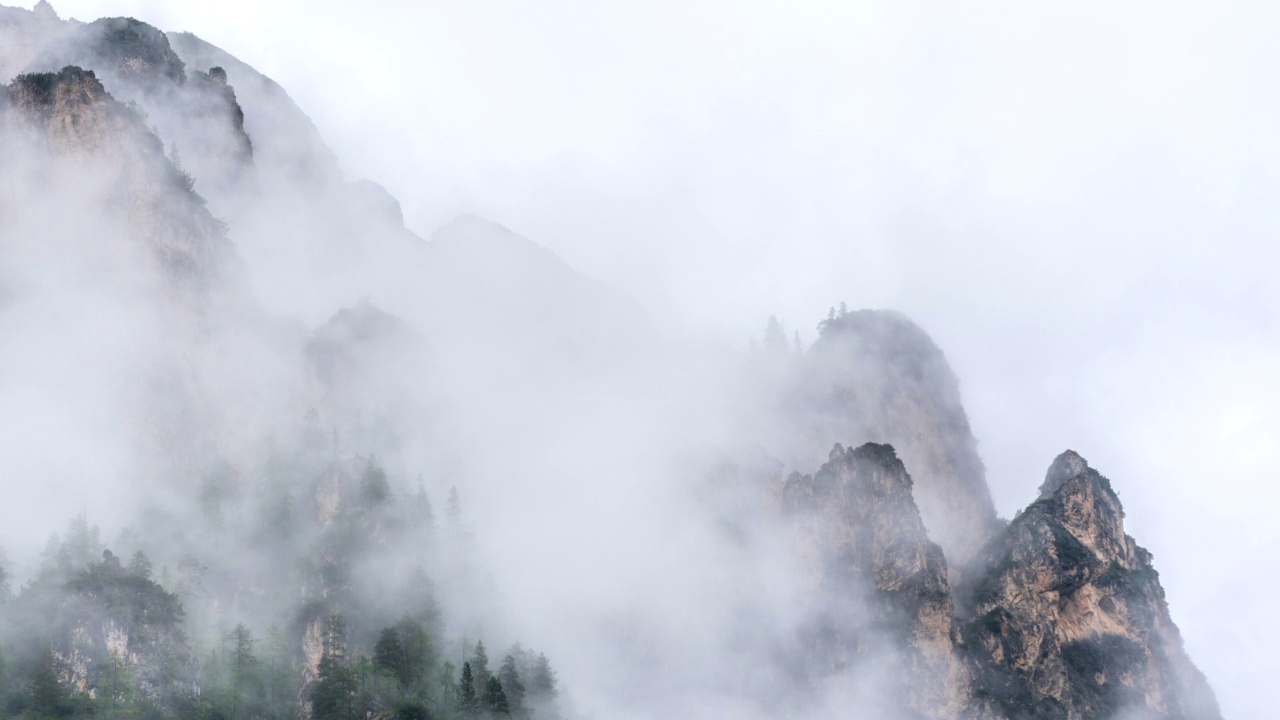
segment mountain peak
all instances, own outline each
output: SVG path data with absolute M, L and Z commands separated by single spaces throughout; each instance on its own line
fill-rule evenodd
M 1055 458 L 1047 472 L 1046 477 L 1039 490 L 1039 498 L 1046 498 L 1055 494 L 1060 487 L 1068 481 L 1090 470 L 1087 461 L 1075 451 L 1068 449 Z

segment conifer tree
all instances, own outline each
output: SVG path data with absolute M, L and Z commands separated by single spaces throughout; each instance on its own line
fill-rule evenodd
M 551 667 L 548 659 L 545 654 L 540 653 L 535 661 L 530 680 L 529 694 L 541 701 L 549 701 L 555 698 L 557 693 L 556 687 L 557 683 L 556 673 Z
M 470 663 L 475 677 L 476 688 L 485 689 L 491 675 L 489 668 L 488 659 L 486 651 L 482 641 L 478 641 L 475 647 L 474 653 Z
M 511 709 L 502 685 L 497 677 L 490 676 L 486 683 L 483 703 L 485 710 L 494 715 L 507 716 L 511 715 Z
M 421 475 L 418 476 L 418 487 L 416 495 L 414 499 L 414 510 L 423 527 L 429 529 L 433 527 L 435 522 L 434 509 L 425 488 Z
M 293 700 L 290 696 L 295 687 L 292 680 L 294 663 L 285 634 L 278 626 L 273 625 L 268 631 L 267 639 L 268 651 L 267 657 L 265 698 L 269 708 L 269 715 L 278 717 L 292 710 Z
M 322 654 L 317 671 L 317 680 L 311 692 L 312 707 L 314 720 L 351 720 L 357 717 L 356 704 L 357 677 L 346 661 L 346 625 L 338 612 L 329 614 L 324 637 Z
M 230 718 L 234 720 L 247 716 L 251 705 L 255 704 L 261 692 L 261 679 L 258 673 L 259 662 L 253 651 L 255 642 L 249 629 L 244 624 L 238 624 L 229 635 L 231 647 L 226 659 L 228 665 Z
M 525 699 L 526 689 L 520 678 L 516 659 L 514 653 L 505 655 L 499 671 L 498 676 L 508 701 L 511 713 L 517 716 L 523 716 L 525 712 Z
M 768 353 L 785 353 L 788 349 L 788 344 L 783 326 L 776 316 L 771 315 L 768 319 L 764 332 L 762 344 L 764 350 Z
M 382 630 L 375 645 L 373 660 L 375 668 L 385 672 L 398 679 L 404 687 L 409 687 L 410 681 L 405 677 L 406 663 L 405 653 L 401 644 L 399 634 L 394 627 L 389 627 Z
M 476 686 L 471 664 L 467 662 L 463 664 L 458 686 L 458 711 L 465 717 L 470 717 L 475 715 L 479 707 L 479 700 L 476 690 Z
M 29 694 L 36 717 L 50 718 L 63 715 L 68 708 L 68 693 L 57 678 L 56 661 L 52 649 L 46 648 L 38 659 L 31 675 Z
M 152 573 L 152 564 L 149 558 L 144 551 L 138 549 L 132 557 L 128 566 L 128 570 L 130 574 L 150 581 Z

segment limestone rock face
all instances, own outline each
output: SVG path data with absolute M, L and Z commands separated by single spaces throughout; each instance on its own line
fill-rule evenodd
M 978 670 L 974 693 L 985 709 L 1000 717 L 1081 719 L 1099 717 L 1179 718 L 1213 720 L 1221 717 L 1210 688 L 1184 652 L 1149 553 L 1124 532 L 1122 506 L 1109 481 L 1070 450 L 1055 459 L 1040 490 L 1040 498 L 1017 517 L 983 552 L 964 595 L 969 608 L 963 631 Z
M 0 145 L 8 148 L 12 174 L 27 177 L 26 183 L 15 187 L 13 196 L 0 193 L 0 205 L 29 206 L 33 200 L 21 194 L 39 193 L 43 182 L 50 191 L 76 191 L 80 200 L 110 222 L 120 222 L 122 233 L 138 241 L 171 278 L 187 289 L 204 287 L 232 252 L 221 227 L 193 190 L 191 179 L 169 161 L 158 138 L 148 130 L 140 115 L 108 94 L 94 72 L 70 65 L 58 72 L 20 75 L 4 92 L 8 102 L 0 101 Z
M 982 463 L 960 397 L 958 381 L 942 353 L 924 331 L 901 314 L 885 311 L 862 310 L 833 317 L 823 324 L 821 336 L 805 356 L 789 411 L 797 417 L 796 424 L 808 444 L 828 447 L 835 442 L 855 443 L 873 442 L 893 445 L 915 482 L 915 501 L 931 539 L 939 544 L 954 567 L 963 564 L 982 546 L 998 526 Z
M 833 448 L 829 461 L 813 476 L 792 474 L 783 488 L 783 508 L 799 527 L 812 578 L 818 611 L 805 633 L 811 674 L 837 674 L 872 657 L 890 657 L 897 664 L 894 700 L 923 717 L 956 718 L 968 702 L 968 668 L 963 664 L 954 642 L 957 636 L 946 562 L 941 549 L 929 539 L 912 495 L 912 479 L 890 446 L 869 443 L 856 449 Z

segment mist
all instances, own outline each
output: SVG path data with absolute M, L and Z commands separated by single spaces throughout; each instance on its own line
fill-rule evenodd
M 661 3 L 606 9 L 579 3 L 386 4 L 356 9 L 337 3 L 180 5 L 60 2 L 62 17 L 135 16 L 167 31 L 192 31 L 282 84 L 337 156 L 313 159 L 335 186 L 369 177 L 399 204 L 371 230 L 368 206 L 326 189 L 329 214 L 261 159 L 256 197 L 218 191 L 189 154 L 182 156 L 213 216 L 225 221 L 253 317 L 203 348 L 180 385 L 205 401 L 201 447 L 183 468 L 156 468 L 154 437 L 115 419 L 144 393 L 138 371 L 168 344 L 174 321 L 150 312 L 154 298 L 91 259 L 57 264 L 84 230 L 42 201 L 68 246 L 6 246 L 0 325 L 24 342 L 0 352 L 6 426 L 16 449 L 3 463 L 5 477 L 46 477 L 6 507 L 3 547 L 29 564 L 49 533 L 84 508 L 110 535 L 135 521 L 126 508 L 216 456 L 244 469 L 264 462 L 266 439 L 293 433 L 311 408 L 346 456 L 376 457 L 404 495 L 421 476 L 438 512 L 456 486 L 485 579 L 436 583 L 450 633 L 504 647 L 517 639 L 548 652 L 584 716 L 741 716 L 745 668 L 723 667 L 743 641 L 734 618 L 759 612 L 781 629 L 803 625 L 795 600 L 806 582 L 765 531 L 747 551 L 719 534 L 701 482 L 726 456 L 745 462 L 760 446 L 788 472 L 815 473 L 827 452 L 785 443 L 787 420 L 771 413 L 774 382 L 747 350 L 773 314 L 808 347 L 830 306 L 898 309 L 928 331 L 954 370 L 997 511 L 1007 519 L 1031 501 L 1052 457 L 1073 447 L 1114 480 L 1132 534 L 1155 554 L 1173 617 L 1229 717 L 1262 717 L 1275 637 L 1263 606 L 1273 583 L 1256 564 L 1280 546 L 1267 512 L 1276 423 L 1279 299 L 1266 275 L 1274 265 L 1275 105 L 1271 100 L 1275 11 L 1250 4 L 1197 8 L 1089 3 L 1065 9 L 868 3 L 847 7 Z M 362 345 L 334 325 L 341 385 L 311 367 L 321 328 L 344 307 L 386 311 L 406 324 Z M 107 191 L 63 187 L 68 199 Z M 249 90 L 228 68 L 242 104 Z M 763 594 L 746 610 L 735 598 Z

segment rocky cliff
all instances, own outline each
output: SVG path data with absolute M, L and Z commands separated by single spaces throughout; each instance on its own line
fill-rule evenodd
M 920 327 L 898 312 L 862 310 L 832 316 L 822 324 L 820 337 L 802 358 L 781 407 L 797 445 L 805 448 L 802 457 L 812 457 L 837 442 L 857 444 L 872 442 L 892 445 L 915 480 L 914 497 L 931 539 L 940 545 L 953 565 L 965 564 L 998 527 L 981 459 L 960 397 L 959 384 L 943 353 Z
M 956 649 L 956 623 L 948 579 L 947 564 L 940 546 L 930 541 L 912 495 L 912 479 L 889 445 L 866 444 L 853 450 L 835 446 L 827 463 L 813 476 L 792 474 L 783 487 L 783 508 L 799 529 L 801 552 L 810 571 L 815 612 L 802 632 L 811 672 L 822 678 L 888 658 L 894 667 L 887 697 L 877 698 L 928 717 L 957 717 L 969 700 L 969 672 Z
M 971 584 L 964 589 L 966 641 L 979 672 L 974 694 L 989 711 L 1008 718 L 1081 718 L 1108 717 L 1213 719 L 1221 717 L 1206 681 L 1184 652 L 1178 630 L 1173 624 L 1151 555 L 1124 532 L 1122 506 L 1109 480 L 1087 465 L 1077 453 L 1066 451 L 1052 463 L 1037 499 L 982 551 Z
M 979 552 L 960 587 L 951 588 L 942 550 L 929 539 L 912 497 L 913 480 L 889 446 L 869 444 L 849 451 L 836 445 L 828 462 L 813 476 L 792 475 L 783 486 L 784 511 L 801 529 L 797 546 L 811 577 L 812 620 L 802 632 L 811 675 L 853 685 L 869 661 L 893 667 L 885 696 L 874 699 L 915 718 L 1068 719 L 1217 720 L 1221 717 L 1210 687 L 1185 653 L 1149 554 L 1124 532 L 1122 506 L 1109 481 L 1071 450 L 1054 460 L 1037 499 Z
M 194 190 L 193 179 L 170 161 L 159 138 L 149 130 L 138 111 L 112 98 L 94 72 L 69 65 L 57 72 L 22 74 L 0 92 L 0 146 L 9 162 L 6 171 L 13 184 L 0 188 L 0 207 L 7 206 L 16 225 L 18 217 L 50 205 L 59 210 L 74 202 L 77 215 L 99 221 L 98 231 L 104 243 L 113 238 L 127 239 L 157 263 L 167 277 L 184 290 L 205 289 L 225 265 L 231 254 L 222 225 L 210 214 Z M 79 231 L 52 218 L 43 228 L 46 236 Z

